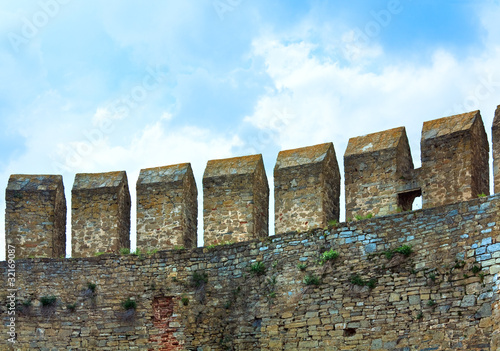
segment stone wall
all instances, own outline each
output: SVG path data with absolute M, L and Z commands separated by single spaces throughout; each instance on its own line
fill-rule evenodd
M 54 175 L 10 175 L 6 193 L 5 229 L 6 247 L 6 252 L 11 244 L 17 248 L 17 258 L 40 257 L 48 257 L 57 258 L 65 255 L 66 237 L 66 202 L 62 177 Z
M 162 251 L 150 256 L 128 256 L 105 255 L 89 258 L 55 259 L 25 259 L 16 261 L 17 312 L 15 321 L 17 337 L 16 350 L 46 349 L 51 350 L 292 350 L 498 350 L 500 346 L 500 225 L 498 221 L 500 194 L 456 204 L 341 224 L 337 228 L 274 236 L 263 242 L 254 241 L 210 248 Z M 339 257 L 321 263 L 322 253 L 334 249 Z M 136 301 L 137 309 L 126 311 L 121 305 L 127 298 Z M 44 296 L 56 296 L 55 303 L 42 307 L 40 302 Z M 5 326 L 8 318 L 6 305 L 2 304 L 0 312 Z M 0 349 L 12 350 L 5 337 L 0 339 Z M 404 245 L 412 246 L 408 256 L 396 251 L 404 252 Z M 7 265 L 4 261 L 0 266 L 5 276 Z M 1 299 L 9 300 L 5 290 Z
M 77 174 L 72 190 L 72 257 L 91 257 L 98 253 L 111 252 L 117 253 L 121 248 L 130 248 L 130 214 L 131 202 L 126 173 L 122 172 L 97 173 L 91 174 L 85 173 Z
M 198 214 L 197 191 L 195 180 L 190 163 L 147 169 L 141 170 L 137 184 L 137 248 L 147 251 L 153 249 L 164 250 L 179 247 L 192 248 L 197 247 L 197 218 Z
M 339 221 L 340 174 L 334 148 L 332 142 L 303 148 L 283 151 L 279 153 L 274 171 L 275 217 L 275 233 L 278 234 L 293 231 L 306 231 L 313 228 L 323 228 L 332 220 Z
M 268 234 L 268 223 L 269 189 L 263 162 L 262 155 L 254 155 L 250 156 L 240 157 L 218 160 L 212 160 L 208 162 L 203 179 L 203 192 L 204 240 L 206 245 L 228 242 L 238 242 L 258 238 L 266 238 Z

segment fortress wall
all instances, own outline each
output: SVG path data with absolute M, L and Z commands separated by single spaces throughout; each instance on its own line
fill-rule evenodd
M 90 257 L 102 252 L 112 252 L 117 253 L 122 248 L 130 248 L 130 210 L 131 202 L 126 172 L 117 172 L 86 174 L 76 174 L 72 192 L 72 257 Z
M 268 222 L 269 188 L 261 154 L 227 159 L 209 161 L 205 170 L 203 181 L 203 191 L 204 239 L 206 245 L 217 244 L 225 242 L 236 242 L 245 241 L 257 238 L 266 238 L 268 234 Z
M 17 258 L 40 257 L 48 257 L 57 258 L 65 255 L 66 237 L 66 203 L 62 176 L 48 175 L 11 175 L 6 190 L 5 235 L 7 252 L 10 244 L 17 248 Z
M 137 184 L 137 247 L 144 251 L 156 249 L 161 250 L 171 249 L 178 247 L 192 248 L 197 247 L 197 189 L 190 163 L 176 165 L 146 169 L 141 170 Z
M 339 221 L 340 174 L 334 148 L 332 142 L 303 148 L 283 151 L 279 153 L 274 171 L 275 217 L 275 233 L 278 234 L 293 231 L 306 231 L 313 228 L 324 228 L 332 220 Z
M 127 256 L 105 255 L 98 257 L 62 259 L 22 259 L 16 261 L 17 313 L 16 318 L 17 350 L 47 349 L 100 350 L 337 350 L 497 350 L 500 346 L 500 225 L 498 221 L 500 194 L 456 204 L 341 224 L 338 228 L 274 236 L 263 242 L 257 240 L 212 248 L 162 251 L 150 256 Z M 337 250 L 339 258 L 323 265 L 319 263 L 322 253 L 331 249 Z M 135 313 L 126 312 L 120 304 L 129 297 L 137 302 Z M 58 298 L 54 306 L 40 307 L 40 298 L 52 294 Z M 411 244 L 413 252 L 407 257 L 394 252 L 391 257 L 387 252 Z M 318 278 L 318 286 L 303 283 L 307 276 Z M 7 304 L 1 304 L 0 314 L 7 324 Z M 0 349 L 11 350 L 5 337 L 0 339 Z M 265 265 L 261 275 L 257 274 L 256 261 Z M 1 262 L 0 267 L 5 277 L 8 264 Z M 95 292 L 89 291 L 89 283 L 96 284 Z M 372 286 L 358 285 L 373 280 Z M 4 290 L 2 300 L 8 299 Z

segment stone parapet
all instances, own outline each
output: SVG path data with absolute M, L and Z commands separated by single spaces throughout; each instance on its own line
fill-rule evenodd
M 16 265 L 17 307 L 15 324 L 17 336 L 15 347 L 5 337 L 0 339 L 0 350 L 214 350 L 391 350 L 499 350 L 500 343 L 500 194 L 450 205 L 381 217 L 355 223 L 341 223 L 334 228 L 272 236 L 266 241 L 243 242 L 211 248 L 161 251 L 151 255 L 105 255 L 87 258 L 17 260 Z M 44 308 L 39 301 L 48 295 L 56 297 L 56 304 Z M 130 299 L 136 303 L 136 309 L 125 311 L 122 303 Z M 338 253 L 338 258 L 319 262 L 325 252 Z M 0 262 L 0 274 L 7 276 L 8 264 Z M 7 303 L 0 305 L 0 312 L 7 318 Z M 94 284 L 94 292 L 89 292 L 89 283 Z M 255 271 L 257 261 L 262 269 Z

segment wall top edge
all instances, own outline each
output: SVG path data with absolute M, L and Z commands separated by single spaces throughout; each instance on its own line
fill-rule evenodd
M 261 154 L 246 156 L 223 159 L 213 160 L 208 161 L 203 177 L 204 179 L 224 176 L 237 175 L 253 174 L 256 170 L 260 163 L 263 165 L 263 159 Z
M 350 138 L 344 157 L 353 155 L 385 150 L 395 149 L 398 145 L 401 139 L 406 136 L 406 131 L 404 126 L 391 129 L 356 137 Z
M 30 175 L 14 174 L 10 176 L 7 187 L 7 191 L 54 191 L 60 188 L 63 188 L 63 179 L 61 175 Z
M 326 158 L 330 149 L 334 152 L 334 148 L 333 143 L 330 142 L 311 146 L 281 151 L 278 155 L 275 170 L 279 169 L 323 162 Z
M 422 130 L 422 140 L 432 139 L 459 132 L 462 132 L 470 130 L 477 118 L 481 119 L 480 112 L 478 111 L 474 111 L 466 113 L 442 118 L 424 122 Z
M 187 174 L 192 173 L 190 163 L 184 163 L 180 164 L 158 167 L 153 168 L 141 169 L 137 182 L 137 186 L 141 185 L 163 183 L 172 183 L 181 181 L 185 178 Z
M 116 171 L 118 172 L 96 173 L 80 173 L 76 174 L 75 179 L 72 190 L 98 189 L 101 188 L 116 188 L 120 186 L 123 182 L 127 182 L 127 177 L 125 171 Z

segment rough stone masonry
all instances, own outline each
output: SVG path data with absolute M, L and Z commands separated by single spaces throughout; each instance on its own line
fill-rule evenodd
M 177 247 L 193 248 L 197 247 L 197 222 L 198 214 L 197 191 L 195 180 L 190 163 L 146 169 L 141 170 L 137 183 L 137 247 L 143 251 L 173 249 Z
M 268 231 L 269 188 L 263 162 L 262 155 L 253 155 L 251 156 L 239 157 L 220 160 L 213 160 L 208 162 L 203 179 L 203 189 L 204 203 L 203 207 L 204 225 L 204 235 L 205 245 L 218 244 L 226 242 L 238 242 L 256 238 L 267 238 Z
M 424 122 L 421 141 L 421 168 L 414 169 L 409 145 L 404 127 L 397 128 L 350 139 L 344 157 L 346 200 L 346 218 L 352 218 L 356 216 L 383 215 L 410 210 L 415 198 L 421 196 L 423 209 L 471 199 L 489 194 L 489 145 L 479 110 L 467 113 Z M 499 134 L 494 123 L 493 130 L 494 148 Z M 499 150 L 494 149 L 493 158 L 498 158 Z
M 85 173 L 76 174 L 72 192 L 72 257 L 90 257 L 99 253 L 112 252 L 117 253 L 123 248 L 130 248 L 130 214 L 131 202 L 126 173 L 122 172 L 95 173 L 91 174 Z
M 333 144 L 327 143 L 314 146 L 284 151 L 279 153 L 274 171 L 275 205 L 275 234 L 296 231 L 306 231 L 313 228 L 323 228 L 332 220 L 338 221 L 340 210 L 339 200 L 340 192 L 340 174 Z
M 9 245 L 13 245 L 17 249 L 16 257 L 20 258 L 37 257 L 45 257 L 58 258 L 65 255 L 66 235 L 66 203 L 62 176 L 46 175 L 11 175 L 8 184 L 6 191 L 5 233 L 7 250 Z

